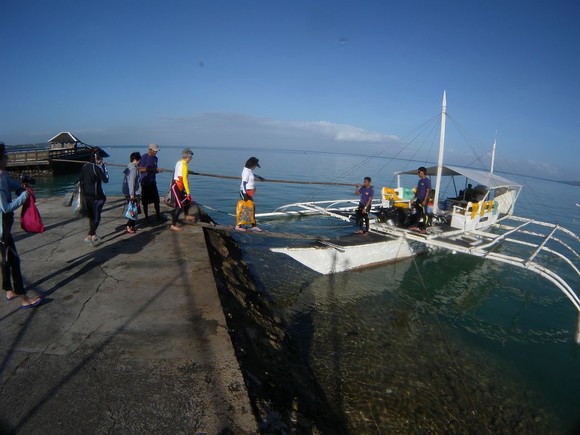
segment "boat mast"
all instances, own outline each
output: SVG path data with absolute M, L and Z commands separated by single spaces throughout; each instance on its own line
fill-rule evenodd
M 433 202 L 433 212 L 435 215 L 438 211 L 438 204 L 440 189 L 440 185 L 442 169 L 443 162 L 444 146 L 445 131 L 446 113 L 446 91 L 444 91 L 442 103 L 441 122 L 440 143 L 438 160 L 437 167 L 437 173 L 436 177 L 435 190 Z
M 492 149 L 491 162 L 490 173 L 493 174 L 494 169 L 495 153 L 496 149 L 496 145 L 497 129 L 496 131 L 496 135 L 495 135 L 493 144 Z

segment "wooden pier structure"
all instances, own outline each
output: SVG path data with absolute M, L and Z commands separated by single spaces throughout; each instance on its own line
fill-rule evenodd
M 10 172 L 29 173 L 50 173 L 54 175 L 79 172 L 82 166 L 78 164 L 78 161 L 89 161 L 95 147 L 85 144 L 69 132 L 62 132 L 49 140 L 47 144 L 24 145 L 11 147 L 7 147 L 9 159 L 7 168 Z

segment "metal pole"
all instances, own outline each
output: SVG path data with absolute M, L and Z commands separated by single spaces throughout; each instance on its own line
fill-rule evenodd
M 444 90 L 442 103 L 441 124 L 440 143 L 438 160 L 437 169 L 437 173 L 435 187 L 435 191 L 433 203 L 433 212 L 435 215 L 438 211 L 438 203 L 440 191 L 440 187 L 442 168 L 443 163 L 444 145 L 445 132 L 446 110 L 446 93 Z

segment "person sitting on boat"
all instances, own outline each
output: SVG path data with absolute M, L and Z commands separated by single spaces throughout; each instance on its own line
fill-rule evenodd
M 355 192 L 356 196 L 360 194 L 360 199 L 358 207 L 356 213 L 356 221 L 360 228 L 356 233 L 359 234 L 367 234 L 369 230 L 369 212 L 371 207 L 374 194 L 374 190 L 371 184 L 371 177 L 364 177 L 364 183 L 362 187 L 358 184 L 356 185 Z M 364 224 L 364 230 L 363 227 L 363 222 Z
M 467 201 L 471 201 L 475 191 L 473 188 L 471 183 L 469 183 L 464 193 L 464 200 Z
M 417 212 L 417 226 L 410 227 L 409 229 L 416 230 L 422 233 L 426 233 L 426 226 L 428 221 L 427 206 L 431 189 L 431 181 L 426 175 L 426 168 L 422 166 L 418 168 L 418 175 L 420 178 L 417 185 L 416 198 L 414 205 L 415 205 Z

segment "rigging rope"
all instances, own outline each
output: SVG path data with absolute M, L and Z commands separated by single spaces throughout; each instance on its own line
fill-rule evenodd
M 419 126 L 415 128 L 405 135 L 402 140 L 396 143 L 390 143 L 385 145 L 376 152 L 371 155 L 367 156 L 351 167 L 335 177 L 337 179 L 343 179 L 352 176 L 352 174 L 364 167 L 368 162 L 385 155 L 389 151 L 395 148 L 395 154 L 387 158 L 385 163 L 371 174 L 365 174 L 365 176 L 371 176 L 374 180 L 377 174 L 382 174 L 384 168 L 395 160 L 403 160 L 400 156 L 406 151 L 428 130 L 432 131 L 437 127 L 440 114 L 437 115 L 429 119 Z M 311 192 L 305 200 L 312 200 L 324 192 L 318 188 L 316 192 Z M 420 150 L 419 146 L 415 151 L 410 158 L 403 159 L 414 161 L 416 156 Z M 411 138 L 407 141 L 403 140 L 408 137 Z M 343 185 L 340 182 L 335 185 Z M 428 160 L 424 159 L 421 161 L 425 162 Z M 351 187 L 357 184 L 350 184 Z M 395 145 L 401 145 L 396 148 Z
M 316 185 L 339 186 L 346 186 L 353 187 L 357 184 L 351 183 L 328 182 L 320 181 L 294 180 L 266 179 L 262 180 L 255 179 L 258 181 L 273 183 L 299 184 L 304 185 Z M 239 180 L 241 176 L 233 176 L 189 171 L 190 175 L 200 176 L 224 179 L 234 179 Z M 65 159 L 51 159 L 55 161 L 84 164 L 88 161 L 71 160 Z M 126 167 L 128 164 L 109 163 L 108 161 L 105 165 L 115 167 Z M 173 172 L 173 169 L 159 168 L 163 172 Z
M 395 155 L 387 159 L 385 164 L 372 174 L 373 178 L 380 172 L 390 163 L 398 158 L 404 152 L 423 134 L 427 127 L 431 126 L 431 132 L 435 127 L 435 121 L 438 120 L 439 114 L 433 117 L 411 131 L 402 138 L 411 137 L 408 142 L 400 142 L 403 146 L 397 148 Z M 364 158 L 350 168 L 335 177 L 335 180 L 340 180 L 349 177 L 354 173 L 362 168 L 370 161 L 382 156 L 387 152 L 394 148 L 395 144 L 387 144 L 373 154 Z M 269 179 L 259 180 L 257 177 L 257 181 L 262 181 L 268 183 L 276 183 L 327 186 L 336 186 L 355 187 L 358 183 L 348 183 L 337 181 L 319 181 L 297 180 Z M 189 171 L 190 175 L 214 178 L 239 180 L 240 176 L 235 176 Z M 327 190 L 319 188 L 314 191 L 309 193 L 306 200 L 312 200 Z M 53 161 L 73 163 L 86 164 L 86 161 L 65 159 L 52 159 Z M 127 164 L 110 163 L 106 162 L 107 165 L 113 167 L 126 167 Z M 419 148 L 411 155 L 411 160 L 414 160 L 419 151 Z M 173 169 L 159 168 L 161 172 L 173 172 Z

